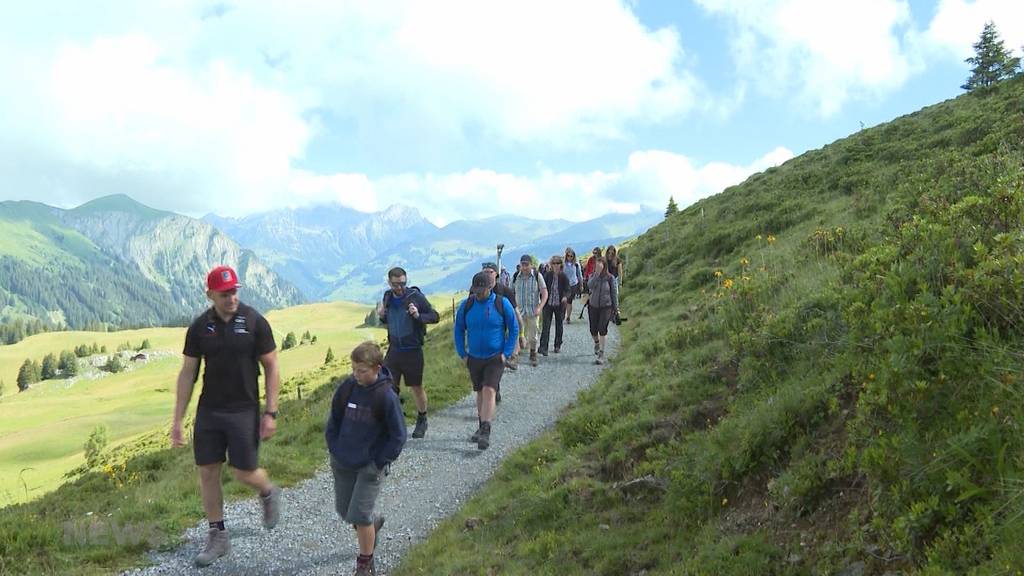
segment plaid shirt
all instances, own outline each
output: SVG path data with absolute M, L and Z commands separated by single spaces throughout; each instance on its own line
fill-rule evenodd
M 542 275 L 534 269 L 531 274 L 519 274 L 514 284 L 517 303 L 522 314 L 529 317 L 536 316 L 536 310 L 540 303 L 541 293 L 541 289 L 546 287 Z

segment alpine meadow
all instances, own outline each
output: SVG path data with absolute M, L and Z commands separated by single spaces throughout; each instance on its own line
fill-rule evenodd
M 534 574 L 558 565 L 560 574 L 1016 574 L 1024 561 L 1024 399 L 1020 394 L 1024 333 L 1024 80 L 1021 76 L 983 92 L 973 92 L 856 134 L 769 170 L 671 216 L 626 248 L 633 271 L 623 292 L 623 349 L 612 368 L 544 438 L 510 458 L 482 492 L 408 557 L 398 574 Z

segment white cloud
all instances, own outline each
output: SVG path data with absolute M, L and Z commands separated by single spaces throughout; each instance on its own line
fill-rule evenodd
M 552 150 L 583 149 L 628 136 L 632 127 L 683 115 L 693 108 L 700 85 L 683 66 L 683 51 L 674 28 L 647 29 L 629 8 L 616 0 L 525 1 L 513 3 L 488 3 L 472 0 L 404 1 L 383 3 L 316 1 L 302 3 L 248 2 L 219 8 L 206 2 L 99 0 L 95 3 L 22 3 L 8 7 L 0 24 L 0 76 L 10 80 L 0 95 L 0 108 L 18 113 L 0 115 L 0 172 L 9 194 L 69 205 L 111 192 L 127 192 L 145 203 L 186 212 L 244 213 L 288 204 L 286 190 L 315 197 L 326 192 L 296 184 L 296 169 L 316 137 L 329 127 L 320 120 L 326 110 L 345 129 L 337 138 L 358 141 L 371 136 L 383 151 L 389 142 L 417 142 L 434 154 L 472 137 L 501 146 L 534 146 Z M 476 181 L 507 183 L 480 175 Z
M 963 0 L 941 0 L 924 37 L 931 46 L 946 53 L 950 57 L 962 61 L 973 54 L 973 44 L 977 42 L 985 23 L 989 21 L 994 22 L 1006 47 L 1020 56 L 1024 42 L 1024 3 L 1019 0 L 977 0 L 970 2 Z
M 533 177 L 479 170 L 443 175 L 412 175 L 392 176 L 371 180 L 360 174 L 318 176 L 305 173 L 296 174 L 296 206 L 311 203 L 338 202 L 362 210 L 378 209 L 397 203 L 416 207 L 427 218 L 440 226 L 458 218 L 480 218 L 502 213 L 538 218 L 563 218 L 574 221 L 582 221 L 610 212 L 634 213 L 642 208 L 664 209 L 671 195 L 681 208 L 743 181 L 752 174 L 780 164 L 793 157 L 793 152 L 780 146 L 745 166 L 713 161 L 702 166 L 685 156 L 661 150 L 648 150 L 631 153 L 622 172 L 559 173 L 547 170 Z
M 850 99 L 878 97 L 896 89 L 921 65 L 908 49 L 910 39 L 901 33 L 911 25 L 910 10 L 906 0 L 859 0 L 852 2 L 809 0 L 696 0 L 706 11 L 724 16 L 734 25 L 733 54 L 740 76 L 763 93 L 776 97 L 794 96 L 795 105 L 812 105 L 823 117 L 835 114 Z

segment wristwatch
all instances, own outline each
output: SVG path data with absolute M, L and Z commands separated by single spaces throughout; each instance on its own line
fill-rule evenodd
M 264 415 L 267 415 L 276 420 L 278 416 L 278 411 L 270 411 L 268 410 L 264 412 Z

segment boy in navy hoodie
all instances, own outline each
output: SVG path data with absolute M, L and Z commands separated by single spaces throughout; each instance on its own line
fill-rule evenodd
M 333 398 L 325 432 L 334 481 L 336 510 L 342 519 L 356 528 L 359 548 L 355 575 L 375 575 L 373 556 L 378 533 L 384 522 L 384 516 L 374 514 L 374 506 L 389 465 L 399 456 L 406 440 L 406 427 L 397 396 L 394 391 L 390 374 L 383 364 L 383 353 L 377 344 L 367 341 L 357 346 L 351 353 L 353 374 L 338 387 Z

